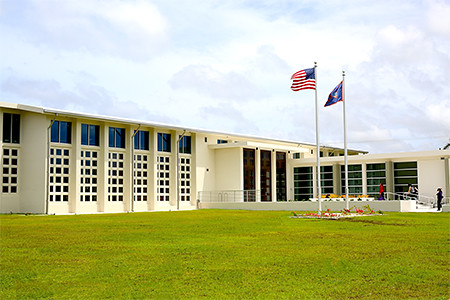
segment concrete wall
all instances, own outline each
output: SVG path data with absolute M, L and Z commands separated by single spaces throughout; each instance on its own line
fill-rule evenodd
M 198 191 L 209 190 L 214 190 L 215 188 L 216 177 L 215 175 L 217 172 L 215 160 L 215 151 L 209 150 L 208 145 L 216 142 L 217 137 L 213 137 L 202 134 L 197 134 L 195 141 L 196 144 L 195 149 L 195 157 L 196 179 L 196 189 L 195 198 L 197 198 Z
M 426 159 L 418 161 L 418 178 L 419 194 L 431 197 L 436 198 L 436 191 L 438 187 L 445 189 L 446 184 L 445 171 L 445 160 L 439 158 L 441 157 L 436 157 L 433 159 Z
M 0 111 L 0 115 L 4 112 L 21 115 L 20 124 L 20 144 L 2 144 L 2 146 L 15 148 L 19 150 L 18 161 L 18 192 L 15 194 L 1 194 L 0 207 L 2 213 L 15 212 L 22 212 L 41 213 L 45 212 L 46 174 L 46 163 L 45 156 L 47 149 L 47 128 L 49 124 L 46 118 L 42 115 L 31 112 L 24 112 L 5 109 Z M 1 122 L 0 132 L 3 132 L 3 122 Z
M 357 155 L 348 156 L 348 165 L 357 164 L 361 164 L 364 171 L 367 164 L 376 163 L 386 163 L 386 192 L 393 192 L 393 162 L 397 162 L 416 161 L 418 169 L 418 186 L 420 194 L 435 198 L 436 190 L 437 187 L 442 187 L 445 195 L 450 195 L 450 181 L 449 174 L 450 164 L 449 160 L 450 156 L 450 150 L 437 150 L 433 151 L 408 152 L 400 153 L 374 154 Z M 313 158 L 291 160 L 290 167 L 305 166 L 313 166 L 314 178 L 316 171 L 316 160 Z M 340 156 L 338 157 L 325 157 L 321 158 L 321 166 L 334 165 L 338 164 L 343 166 L 344 162 L 344 158 Z M 366 187 L 365 172 L 363 172 L 363 191 L 367 191 Z M 314 187 L 317 181 L 314 180 Z M 316 187 L 313 191 L 316 192 Z
M 255 210 L 273 210 L 296 211 L 318 211 L 318 202 L 310 202 L 264 202 L 252 203 L 248 202 L 234 203 L 199 203 L 199 209 L 232 209 Z M 353 210 L 357 208 L 363 209 L 363 206 L 368 205 L 375 211 L 392 212 L 415 212 L 415 201 L 403 200 L 401 201 L 360 201 L 350 202 L 349 207 Z M 345 202 L 336 202 L 330 201 L 328 202 L 322 202 L 322 211 L 329 209 L 332 211 L 339 211 L 347 207 L 346 206 Z
M 216 182 L 216 186 L 214 190 L 243 190 L 243 166 L 242 149 L 238 148 L 228 148 L 224 149 L 216 150 L 216 154 L 215 161 L 216 169 L 215 173 L 216 177 L 215 182 Z
M 21 141 L 21 169 L 20 171 L 22 180 L 20 203 L 21 201 L 21 211 L 26 210 L 38 212 L 44 212 L 45 206 L 46 184 L 46 160 L 41 158 L 45 158 L 47 150 L 47 129 L 50 123 L 48 119 L 40 115 L 32 113 L 27 113 L 22 115 L 23 121 L 21 125 L 23 134 Z

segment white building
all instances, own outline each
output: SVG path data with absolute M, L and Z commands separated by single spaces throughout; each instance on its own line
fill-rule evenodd
M 0 204 L 2 213 L 85 213 L 196 209 L 200 198 L 205 198 L 209 202 L 235 202 L 286 203 L 290 200 L 304 200 L 315 196 L 315 145 L 202 130 L 142 121 L 100 116 L 0 102 L 1 178 L 1 194 Z M 370 155 L 363 151 L 349 150 L 349 188 L 351 194 L 364 194 L 376 197 L 379 184 L 383 182 L 388 192 L 403 192 L 409 183 L 417 185 L 421 193 L 433 197 L 437 186 L 443 187 L 448 198 L 450 188 L 449 184 L 450 150 L 443 150 L 409 153 L 381 154 Z M 322 193 L 342 194 L 342 183 L 343 148 L 321 147 Z

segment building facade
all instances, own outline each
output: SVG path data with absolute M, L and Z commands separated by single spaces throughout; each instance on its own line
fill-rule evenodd
M 449 177 L 450 161 L 450 152 L 446 150 L 431 151 L 357 155 L 348 157 L 348 187 L 350 195 L 364 195 L 376 199 L 380 198 L 380 184 L 382 184 L 386 195 L 390 199 L 403 200 L 410 184 L 418 188 L 420 195 L 424 198 L 435 199 L 436 190 L 439 186 L 446 192 L 445 197 L 449 198 L 450 181 Z M 341 195 L 345 194 L 345 186 L 344 157 L 321 157 L 321 186 L 323 194 L 330 194 Z M 312 191 L 316 188 L 316 164 L 315 159 L 308 158 L 297 160 L 292 163 L 294 178 L 294 194 L 297 200 L 313 197 Z
M 8 103 L 0 103 L 1 166 L 1 213 L 45 213 L 49 214 L 178 210 L 196 209 L 198 200 L 204 195 L 221 191 L 234 191 L 239 194 L 238 201 L 251 202 L 279 202 L 308 199 L 315 196 L 315 145 L 194 129 L 156 123 L 115 118 Z M 433 151 L 418 153 L 403 153 L 380 155 L 370 155 L 363 151 L 349 150 L 349 182 L 350 193 L 376 195 L 378 183 L 384 183 L 387 189 L 395 192 L 404 190 L 406 182 L 419 185 L 419 190 L 432 194 L 437 186 L 441 186 L 448 193 L 450 151 Z M 321 147 L 322 192 L 338 194 L 342 191 L 342 179 L 343 150 L 331 147 Z

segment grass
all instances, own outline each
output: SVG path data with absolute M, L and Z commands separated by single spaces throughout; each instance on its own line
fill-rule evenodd
M 450 297 L 449 247 L 450 225 L 449 213 L 389 213 L 385 215 L 336 220 L 292 219 L 289 212 L 198 210 L 199 211 L 60 216 L 43 216 L 1 215 L 1 265 L 0 299 L 100 299 L 109 298 L 144 299 L 212 298 L 217 299 L 322 299 L 366 298 L 370 299 L 393 298 L 446 299 Z

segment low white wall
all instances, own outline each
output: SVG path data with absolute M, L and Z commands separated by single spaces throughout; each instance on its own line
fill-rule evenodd
M 255 210 L 275 210 L 298 211 L 318 211 L 318 202 L 240 202 L 238 203 L 199 203 L 199 209 L 232 209 Z M 368 205 L 375 211 L 392 212 L 414 212 L 416 207 L 415 205 L 415 201 L 407 200 L 396 200 L 392 201 L 353 201 L 349 203 L 349 208 L 353 210 L 357 208 L 363 209 L 363 206 Z M 339 211 L 346 208 L 346 202 L 340 202 L 328 201 L 326 202 L 322 202 L 322 210 L 330 209 L 332 211 Z
M 95 202 L 83 202 L 77 203 L 76 212 L 77 213 L 82 214 L 95 213 L 99 211 L 98 208 L 98 204 L 95 200 Z
M 21 212 L 20 205 L 19 197 L 15 194 L 11 195 L 7 194 L 3 194 L 1 195 L 0 204 L 0 213 L 8 213 L 12 212 L 13 213 L 17 213 Z M 29 212 L 35 213 L 40 211 L 33 211 L 35 210 Z
M 68 202 L 50 202 L 48 208 L 48 213 L 51 214 L 67 214 L 71 211 L 69 211 L 69 206 Z

